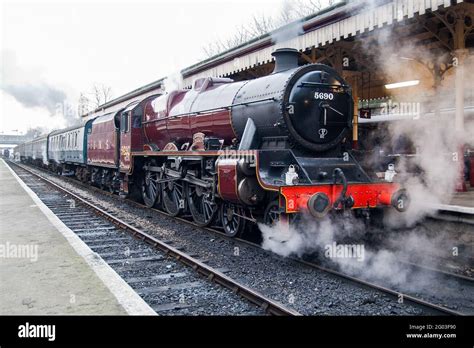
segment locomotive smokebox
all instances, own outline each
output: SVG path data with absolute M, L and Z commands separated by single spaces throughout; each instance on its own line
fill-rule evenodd
M 272 73 L 273 74 L 283 71 L 296 68 L 298 67 L 298 60 L 300 56 L 300 52 L 298 50 L 289 48 L 282 48 L 278 49 L 272 53 L 272 56 L 275 57 L 275 67 Z

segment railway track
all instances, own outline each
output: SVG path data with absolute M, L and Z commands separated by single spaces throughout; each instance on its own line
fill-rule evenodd
M 312 261 L 297 259 L 293 259 L 297 262 L 303 263 L 311 267 L 319 269 L 337 276 L 371 288 L 375 288 L 388 295 L 398 299 L 412 303 L 418 304 L 425 307 L 433 309 L 436 311 L 450 315 L 472 315 L 473 312 L 466 313 L 448 308 L 438 303 L 432 302 L 419 296 L 412 295 L 408 292 L 402 291 L 383 285 L 344 273 L 334 269 L 322 266 Z M 404 264 L 414 270 L 414 273 L 422 271 L 436 274 L 455 282 L 459 284 L 461 288 L 474 288 L 474 283 L 472 278 L 467 277 L 453 273 L 450 273 L 414 264 L 404 261 L 400 261 L 399 264 Z
M 445 314 L 452 315 L 473 314 L 471 313 L 465 313 L 448 308 L 438 303 L 428 301 L 420 297 L 414 296 L 376 283 L 352 276 L 328 267 L 324 267 L 317 263 L 297 258 L 292 258 L 293 262 L 324 272 L 366 288 L 374 289 L 396 300 L 402 298 L 405 303 L 408 303 L 420 308 L 431 314 Z M 123 221 L 119 219 L 118 224 L 123 228 L 131 230 L 132 234 L 154 246 L 161 245 L 160 241 L 153 237 L 147 234 L 142 238 L 139 230 Z M 229 239 L 225 234 L 217 229 L 208 227 L 199 227 L 191 221 L 182 217 L 174 217 L 173 219 L 192 226 L 196 228 L 217 234 L 224 238 Z M 20 167 L 34 175 L 39 177 L 53 185 L 57 188 L 82 201 L 82 198 L 66 190 L 57 184 L 21 165 Z M 70 178 L 60 177 L 69 181 L 73 184 L 81 186 L 108 196 L 116 196 L 97 188 L 88 186 Z M 472 287 L 472 279 L 454 274 L 448 274 L 440 271 L 445 277 L 449 276 L 457 281 L 461 281 Z M 264 252 L 259 245 L 248 240 L 237 238 L 231 240 L 257 248 Z M 135 201 L 127 200 L 127 204 L 129 203 L 139 208 L 149 210 L 145 206 Z M 157 209 L 152 209 L 158 213 L 171 218 L 167 213 Z M 263 308 L 267 307 L 261 300 L 253 301 Z M 211 278 L 215 277 L 209 274 L 211 273 L 201 271 L 200 273 Z M 179 259 L 179 250 L 175 249 L 178 253 L 172 253 Z M 100 213 L 106 216 L 110 214 L 105 211 Z M 430 268 L 429 272 L 436 272 L 438 271 Z M 289 314 L 287 313 L 272 313 L 275 314 Z M 421 267 L 414 264 L 413 267 Z M 49 172 L 48 175 L 53 175 Z
M 212 314 L 216 313 L 231 314 L 261 315 L 265 314 L 294 316 L 300 313 L 269 298 L 225 275 L 225 270 L 216 269 L 205 264 L 204 260 L 199 260 L 181 250 L 179 246 L 173 246 L 150 235 L 42 176 L 37 174 L 25 167 L 17 165 L 16 173 L 26 183 L 53 212 L 95 252 L 107 262 L 141 296 L 145 299 L 157 313 L 178 309 L 187 309 L 179 314 Z M 249 303 L 235 305 L 235 294 L 245 299 Z M 190 292 L 202 294 L 203 299 L 197 303 Z M 220 285 L 217 289 L 214 284 Z M 206 311 L 202 310 L 205 305 Z

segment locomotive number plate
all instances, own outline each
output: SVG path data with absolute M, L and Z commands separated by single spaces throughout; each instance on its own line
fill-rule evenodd
M 314 97 L 317 100 L 332 100 L 334 99 L 334 95 L 333 93 L 319 92 L 315 92 Z

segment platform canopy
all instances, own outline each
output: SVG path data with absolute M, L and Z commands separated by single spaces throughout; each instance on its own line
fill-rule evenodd
M 392 1 L 351 1 L 339 3 L 316 14 L 289 24 L 264 36 L 183 70 L 184 85 L 191 85 L 193 80 L 200 77 L 215 76 L 227 76 L 260 65 L 273 61 L 271 54 L 275 49 L 282 47 L 291 47 L 304 52 L 312 48 L 322 47 L 344 39 L 355 37 L 362 34 L 412 18 L 416 15 L 423 15 L 428 11 L 434 11 L 441 7 L 446 8 L 451 6 L 451 0 L 396 0 Z M 302 33 L 293 38 L 293 33 Z M 456 0 L 458 4 L 463 0 Z M 292 37 L 286 41 L 285 37 Z
M 446 72 L 452 67 L 451 60 L 453 56 L 459 56 L 463 60 L 466 55 L 465 48 L 474 46 L 474 37 L 472 29 L 474 14 L 474 3 L 470 0 L 374 0 L 370 1 L 357 0 L 339 2 L 330 7 L 224 52 L 182 70 L 183 88 L 189 88 L 196 79 L 204 77 L 229 77 L 235 80 L 251 79 L 271 73 L 274 63 L 271 53 L 279 47 L 289 47 L 297 49 L 303 54 L 299 64 L 312 63 L 323 63 L 332 66 L 341 73 L 353 87 L 356 100 L 386 97 L 384 86 L 389 79 L 374 61 L 378 53 L 386 49 L 379 40 L 379 33 L 387 28 L 392 35 L 390 40 L 393 47 L 401 46 L 407 42 L 430 53 L 429 56 L 438 57 L 435 62 L 425 59 L 411 59 L 426 67 L 428 84 L 435 86 L 441 83 Z M 134 100 L 139 100 L 151 95 L 164 92 L 164 77 L 154 82 L 130 92 L 105 104 L 86 116 L 91 117 L 119 110 Z

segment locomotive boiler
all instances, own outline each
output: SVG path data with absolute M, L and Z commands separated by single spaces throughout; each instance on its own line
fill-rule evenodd
M 147 141 L 155 149 L 163 149 L 168 145 L 178 149 L 187 143 L 192 144 L 194 133 L 203 133 L 208 139 L 215 138 L 224 141 L 223 145 L 228 146 L 235 142 L 239 143 L 239 149 L 256 149 L 273 147 L 272 142 L 278 140 L 293 148 L 297 147 L 314 152 L 324 152 L 344 143 L 352 122 L 352 99 L 349 88 L 338 74 L 330 67 L 320 64 L 313 64 L 298 68 L 298 51 L 289 49 L 282 49 L 275 52 L 276 64 L 273 74 L 252 80 L 238 82 L 225 78 L 202 78 L 195 81 L 192 89 L 176 91 L 149 101 L 145 107 L 144 128 Z M 244 138 L 246 127 L 248 132 Z

